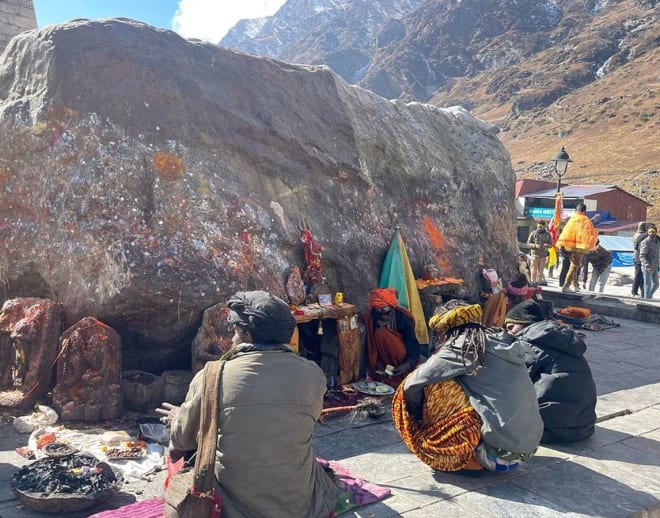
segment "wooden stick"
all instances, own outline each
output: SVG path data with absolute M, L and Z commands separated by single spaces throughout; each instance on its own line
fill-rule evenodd
M 350 405 L 346 406 L 341 406 L 322 409 L 319 419 L 321 423 L 325 418 L 343 414 L 348 413 L 356 409 L 359 405 Z

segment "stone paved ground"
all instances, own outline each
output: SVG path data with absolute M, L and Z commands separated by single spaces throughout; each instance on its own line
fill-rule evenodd
M 367 425 L 357 429 L 344 429 L 339 421 L 320 425 L 315 442 L 319 455 L 337 459 L 360 476 L 391 488 L 393 496 L 377 504 L 360 509 L 353 516 L 398 517 L 468 516 L 472 517 L 577 516 L 624 517 L 648 509 L 647 515 L 660 516 L 660 329 L 659 325 L 629 320 L 618 320 L 620 327 L 597 332 L 585 331 L 588 348 L 587 356 L 598 388 L 597 414 L 602 421 L 597 424 L 595 433 L 589 440 L 561 447 L 541 447 L 535 458 L 518 470 L 507 474 L 486 474 L 478 478 L 433 472 L 407 451 L 390 421 Z
M 474 477 L 433 472 L 406 450 L 388 416 L 354 425 L 340 417 L 317 425 L 314 442 L 319 456 L 340 461 L 356 475 L 391 488 L 392 496 L 383 501 L 348 514 L 355 517 L 495 517 L 596 516 L 601 517 L 660 516 L 660 329 L 659 325 L 633 320 L 617 319 L 621 327 L 595 332 L 585 331 L 588 348 L 587 354 L 598 388 L 597 414 L 602 421 L 597 424 L 595 434 L 588 440 L 563 447 L 541 448 L 535 458 L 518 470 L 507 474 L 486 474 Z M 23 445 L 26 438 L 14 432 L 6 418 L 0 425 L 0 518 L 48 516 L 20 508 L 8 486 L 9 475 L 25 462 L 14 453 L 14 447 Z M 158 495 L 164 477 L 161 472 L 152 481 L 130 484 L 124 487 L 121 494 L 93 512 Z M 59 515 L 80 518 L 90 513 Z

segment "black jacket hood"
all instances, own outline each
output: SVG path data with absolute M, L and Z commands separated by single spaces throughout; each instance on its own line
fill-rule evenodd
M 586 345 L 583 339 L 569 326 L 564 324 L 560 324 L 553 321 L 545 320 L 545 321 L 534 323 L 525 328 L 517 337 L 539 347 L 554 349 L 575 357 L 582 357 L 586 351 Z

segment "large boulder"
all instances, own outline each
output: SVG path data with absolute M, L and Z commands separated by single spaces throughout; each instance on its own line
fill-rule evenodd
M 513 201 L 514 177 L 508 155 L 496 137 L 494 129 L 463 110 L 388 101 L 345 82 L 327 68 L 292 65 L 194 41 L 134 21 L 119 19 L 96 21 L 78 20 L 21 34 L 12 40 L 0 59 L 0 298 L 46 296 L 62 304 L 67 323 L 92 315 L 119 330 L 125 352 L 125 368 L 158 371 L 190 365 L 190 347 L 205 310 L 240 289 L 266 289 L 284 297 L 285 275 L 293 264 L 303 268 L 299 226 L 304 223 L 323 247 L 322 266 L 330 289 L 345 292 L 345 300 L 364 307 L 369 289 L 377 285 L 381 263 L 395 227 L 399 226 L 417 275 L 426 263 L 437 262 L 444 274 L 463 277 L 472 288 L 476 258 L 481 254 L 505 276 L 513 266 L 516 249 Z

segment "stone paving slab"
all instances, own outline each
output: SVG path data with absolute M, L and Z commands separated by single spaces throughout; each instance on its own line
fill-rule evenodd
M 660 391 L 660 381 L 650 381 L 645 385 L 632 388 L 627 390 L 623 389 L 598 394 L 597 411 L 597 415 L 607 415 L 620 410 L 624 410 L 639 411 L 653 405 L 657 399 L 656 393 Z M 655 394 L 652 389 L 655 388 Z
M 534 517 L 554 517 L 558 514 L 565 516 L 585 516 L 570 512 L 565 508 L 544 496 L 531 492 L 519 486 L 514 482 L 490 486 L 481 491 L 476 491 L 465 494 L 456 499 L 460 504 L 467 504 L 493 516 L 511 518 Z
M 576 458 L 555 465 L 543 470 L 535 471 L 526 476 L 516 479 L 515 484 L 533 493 L 543 496 L 561 509 L 560 513 L 573 512 L 590 516 L 617 517 L 627 516 L 633 512 L 653 505 L 658 500 L 651 495 L 637 491 L 626 483 L 619 482 L 608 473 L 600 473 L 580 463 L 581 458 Z

